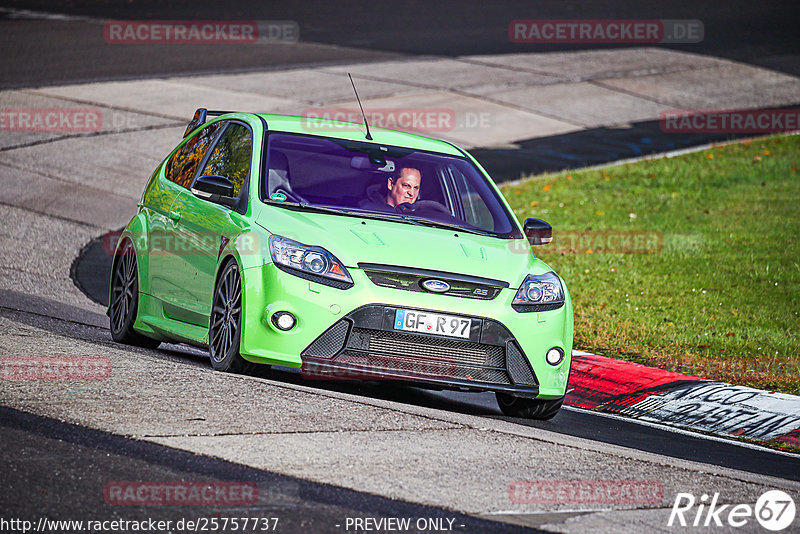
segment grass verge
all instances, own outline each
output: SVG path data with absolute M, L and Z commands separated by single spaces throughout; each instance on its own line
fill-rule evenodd
M 535 217 L 547 220 L 554 228 L 554 243 L 535 248 L 535 253 L 557 271 L 568 285 L 575 307 L 575 348 L 693 375 L 770 390 L 800 395 L 800 135 L 783 135 L 731 144 L 670 158 L 660 158 L 594 170 L 582 170 L 537 176 L 519 185 L 506 185 L 501 189 L 520 219 Z

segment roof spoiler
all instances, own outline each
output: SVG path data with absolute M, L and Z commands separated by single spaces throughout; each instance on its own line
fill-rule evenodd
M 229 113 L 235 113 L 232 111 L 212 110 L 208 110 L 205 108 L 198 108 L 195 112 L 193 117 L 187 126 L 183 137 L 186 137 L 198 127 L 206 122 L 208 116 L 217 116 Z

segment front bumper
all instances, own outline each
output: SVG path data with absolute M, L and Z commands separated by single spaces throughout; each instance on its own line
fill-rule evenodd
M 302 371 L 307 378 L 351 380 L 411 381 L 416 384 L 440 388 L 504 391 L 520 396 L 534 397 L 539 393 L 538 383 L 529 362 L 510 332 L 500 323 L 489 318 L 471 317 L 470 339 L 458 339 L 428 334 L 399 331 L 393 328 L 397 307 L 388 305 L 367 305 L 353 311 L 338 321 L 310 344 L 301 354 L 303 362 Z
M 375 284 L 362 269 L 348 268 L 355 284 L 351 289 L 341 290 L 297 277 L 266 264 L 243 269 L 243 322 L 240 352 L 244 358 L 252 362 L 291 367 L 303 367 L 307 375 L 318 377 L 410 381 L 439 388 L 457 388 L 511 392 L 519 396 L 562 397 L 565 393 L 571 360 L 573 326 L 571 302 L 567 291 L 565 305 L 558 309 L 533 313 L 517 313 L 511 306 L 517 287 L 504 288 L 491 301 L 400 290 Z M 472 325 L 469 341 L 393 330 L 391 318 L 397 308 L 471 317 Z M 297 318 L 297 325 L 288 332 L 278 331 L 268 319 L 277 311 L 288 311 Z M 562 347 L 567 357 L 557 366 L 551 366 L 544 360 L 547 350 L 555 346 Z M 334 349 L 320 352 L 316 340 L 328 340 Z M 530 377 L 524 378 L 525 369 L 529 369 Z

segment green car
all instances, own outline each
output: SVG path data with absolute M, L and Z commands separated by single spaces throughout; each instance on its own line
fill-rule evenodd
M 108 312 L 112 337 L 118 342 L 155 348 L 162 340 L 207 347 L 214 370 L 249 373 L 259 364 L 299 368 L 306 378 L 395 381 L 426 388 L 494 392 L 505 415 L 543 419 L 553 418 L 562 404 L 569 376 L 573 335 L 573 307 L 564 281 L 532 253 L 530 245 L 549 243 L 553 229 L 544 221 L 529 218 L 521 226 L 485 170 L 468 153 L 448 142 L 385 129 L 364 130 L 364 125 L 311 118 L 198 109 L 182 141 L 151 175 L 140 201 L 139 210 L 121 234 L 113 261 Z

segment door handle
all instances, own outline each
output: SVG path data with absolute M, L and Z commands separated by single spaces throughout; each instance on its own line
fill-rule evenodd
M 172 221 L 177 222 L 181 219 L 181 214 L 179 210 L 170 210 L 169 215 L 169 217 Z

